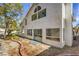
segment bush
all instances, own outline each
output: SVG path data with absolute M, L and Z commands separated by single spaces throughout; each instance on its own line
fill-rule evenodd
M 17 35 L 13 34 L 12 35 L 8 35 L 6 36 L 6 40 L 18 40 L 19 38 Z

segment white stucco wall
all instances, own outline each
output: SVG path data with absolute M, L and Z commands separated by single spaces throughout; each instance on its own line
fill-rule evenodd
M 71 4 L 66 4 L 66 6 L 63 5 L 65 4 L 58 3 L 46 4 L 48 3 L 43 4 L 39 3 L 41 4 L 33 5 L 32 7 L 26 18 L 27 20 L 27 27 L 25 24 L 24 28 L 24 32 L 23 36 L 33 39 L 35 37 L 33 36 L 28 36 L 27 33 L 27 29 L 42 29 L 42 34 L 43 38 L 42 36 L 42 42 L 43 42 L 50 45 L 57 47 L 63 48 L 64 46 L 65 45 L 72 46 L 73 37 L 72 36 L 72 26 L 71 11 Z M 46 37 L 46 29 L 48 28 L 59 28 L 60 30 L 60 42 L 52 40 L 47 40 Z M 41 6 L 42 9 L 46 8 L 46 17 L 41 18 L 34 21 L 32 21 L 31 17 L 34 13 L 34 10 L 37 5 Z M 32 32 L 33 34 L 33 31 Z
M 40 5 L 42 9 L 46 8 L 47 14 L 46 12 L 46 17 L 41 18 L 38 20 L 33 21 L 32 22 L 31 17 L 34 13 L 34 11 L 35 7 L 33 7 L 31 11 L 29 13 L 27 17 L 28 21 L 27 19 L 28 26 L 27 24 L 26 28 L 35 28 L 33 29 L 38 28 L 60 28 L 61 26 L 62 12 L 62 4 L 57 4 L 59 3 L 55 4 L 54 3 L 52 4 L 37 4 Z M 58 6 L 57 7 L 57 5 L 58 5 Z M 52 26 L 51 27 L 51 25 L 52 25 Z
M 69 46 L 72 46 L 73 40 L 73 36 L 72 33 L 73 35 L 72 30 L 72 16 L 71 18 L 72 14 L 71 15 L 72 11 L 72 8 L 71 10 L 72 6 L 70 3 L 67 3 L 65 6 L 65 23 L 64 32 L 64 36 L 65 44 Z
M 42 29 L 43 34 L 42 32 L 43 37 L 42 38 L 42 42 L 46 43 L 50 45 L 52 45 L 56 47 L 61 47 L 61 49 L 64 45 L 64 41 L 61 40 L 63 40 L 62 37 L 62 30 L 61 32 L 62 28 L 62 4 L 58 3 L 46 4 L 48 3 L 44 4 L 37 4 L 40 6 L 41 6 L 42 9 L 46 8 L 46 17 L 44 17 L 34 21 L 31 20 L 31 16 L 34 14 L 34 10 L 37 5 L 35 5 L 30 11 L 26 18 L 27 18 L 27 26 L 25 26 L 25 36 L 32 38 L 31 39 L 35 38 L 32 36 L 28 36 L 26 33 L 28 28 L 29 29 Z M 52 40 L 47 40 L 46 37 L 46 29 L 48 28 L 59 28 L 60 30 L 60 42 Z

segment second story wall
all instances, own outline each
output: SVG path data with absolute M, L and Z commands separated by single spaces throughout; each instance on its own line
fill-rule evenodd
M 41 4 L 33 5 L 32 8 L 31 7 L 30 11 L 26 17 L 27 21 L 27 26 L 24 27 L 29 28 L 52 28 L 50 27 L 55 28 L 60 28 L 62 24 L 61 21 L 62 23 L 62 4 L 60 3 L 50 3 L 52 4 L 44 3 L 46 4 L 39 3 Z M 38 15 L 37 14 L 37 19 L 32 21 L 32 15 L 36 13 L 38 14 L 39 12 L 43 10 L 44 9 L 46 9 L 46 16 L 38 19 Z M 41 10 L 40 10 L 36 12 L 34 12 L 34 11 L 37 6 L 41 6 Z

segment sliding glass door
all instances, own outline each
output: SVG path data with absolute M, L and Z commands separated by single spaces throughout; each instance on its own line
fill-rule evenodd
M 42 29 L 34 29 L 34 40 L 42 42 Z

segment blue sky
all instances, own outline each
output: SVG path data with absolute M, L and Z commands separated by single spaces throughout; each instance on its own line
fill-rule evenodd
M 16 21 L 21 22 L 23 20 L 23 16 L 25 16 L 30 8 L 32 4 L 30 3 L 22 3 L 23 9 L 23 15 L 20 17 L 19 15 L 20 19 L 19 21 L 19 19 Z
M 22 3 L 23 7 L 23 13 L 24 15 L 27 14 L 28 11 L 31 6 L 31 3 Z
M 73 17 L 77 20 L 73 23 L 74 27 L 75 25 L 79 24 L 79 3 L 73 3 Z

